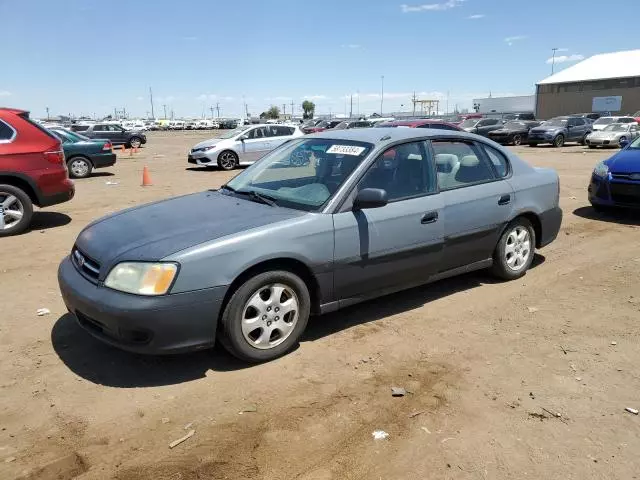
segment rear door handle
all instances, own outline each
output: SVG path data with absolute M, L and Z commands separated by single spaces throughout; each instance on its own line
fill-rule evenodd
M 507 194 L 500 197 L 498 201 L 498 205 L 506 205 L 510 203 L 511 199 L 511 195 Z
M 438 219 L 438 211 L 435 211 L 431 212 L 425 213 L 421 219 L 421 224 L 426 224 L 435 223 Z

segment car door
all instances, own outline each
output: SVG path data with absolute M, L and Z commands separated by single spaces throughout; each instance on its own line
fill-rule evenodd
M 127 143 L 129 139 L 128 138 L 127 130 L 117 125 L 109 125 L 110 134 L 110 138 L 113 143 Z
M 340 213 L 334 214 L 335 242 L 334 263 L 335 267 L 334 284 L 338 299 L 348 305 L 353 299 L 364 299 L 378 292 L 397 290 L 409 285 L 426 282 L 439 268 L 443 237 L 441 196 L 437 194 L 435 173 L 429 153 L 424 142 L 411 142 L 395 146 L 378 156 L 354 189 Z M 389 203 L 383 207 L 353 211 L 352 204 L 357 192 L 365 188 L 380 188 L 387 192 Z
M 568 140 L 577 141 L 581 140 L 586 134 L 588 130 L 587 127 L 587 122 L 584 118 L 578 117 L 574 117 L 569 119 L 568 126 L 570 127 L 568 130 Z
M 91 132 L 91 138 L 100 139 L 110 139 L 110 134 L 109 129 L 110 125 L 104 124 L 96 124 L 88 130 Z
M 515 197 L 513 189 L 507 180 L 510 170 L 507 158 L 496 149 L 480 143 L 455 139 L 435 139 L 431 143 L 438 172 L 438 186 L 443 204 L 444 249 L 441 264 L 441 272 L 491 259 L 493 252 L 503 228 L 512 217 Z
M 477 125 L 477 133 L 483 136 L 487 136 L 489 132 L 498 129 L 500 125 L 500 121 L 497 119 L 484 119 Z
M 295 127 L 279 126 L 270 126 L 269 129 L 273 135 L 272 137 L 267 137 L 269 141 L 269 150 L 272 150 L 278 147 L 291 138 L 295 130 Z
M 252 128 L 247 131 L 237 140 L 235 145 L 239 156 L 240 163 L 248 164 L 253 163 L 266 154 L 269 150 L 269 142 L 266 136 L 266 126 L 261 126 Z

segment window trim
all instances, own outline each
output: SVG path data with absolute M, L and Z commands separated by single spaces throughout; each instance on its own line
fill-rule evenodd
M 2 119 L 0 119 L 0 122 L 7 126 L 12 132 L 12 136 L 8 139 L 0 139 L 0 144 L 6 144 L 13 143 L 17 137 L 17 130 L 10 124 Z
M 427 140 L 429 143 L 429 147 L 431 150 L 431 155 L 435 160 L 435 151 L 433 148 L 433 142 L 453 142 L 471 144 L 477 147 L 484 162 L 489 164 L 489 168 L 494 178 L 489 180 L 459 185 L 449 188 L 441 189 L 436 177 L 437 188 L 438 192 L 445 192 L 481 185 L 507 180 L 512 175 L 511 164 L 507 161 L 509 173 L 506 177 L 499 177 L 493 163 L 488 156 L 484 149 L 484 142 L 479 142 L 461 137 L 444 137 L 442 138 L 431 138 Z M 507 160 L 509 159 L 505 156 Z
M 482 148 L 483 153 L 487 158 L 492 168 L 497 179 L 501 180 L 509 178 L 512 176 L 512 167 L 510 162 L 507 156 L 494 147 L 483 143 L 478 143 Z M 488 153 L 487 148 L 491 149 L 498 153 L 505 161 L 507 168 L 507 172 L 505 176 L 500 176 Z

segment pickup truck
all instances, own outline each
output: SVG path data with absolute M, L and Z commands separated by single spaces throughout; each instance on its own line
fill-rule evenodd
M 85 136 L 92 139 L 101 139 L 108 140 L 115 145 L 124 145 L 128 147 L 138 148 L 147 142 L 146 136 L 143 132 L 134 130 L 127 130 L 120 126 L 115 124 L 99 124 L 77 124 L 71 125 L 71 130 L 80 133 Z

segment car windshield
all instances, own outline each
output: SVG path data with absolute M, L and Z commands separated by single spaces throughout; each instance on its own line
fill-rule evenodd
M 244 126 L 227 132 L 217 137 L 219 139 L 229 139 L 241 134 L 251 128 L 250 126 Z
M 602 117 L 598 119 L 592 124 L 597 125 L 608 125 L 614 122 L 615 119 L 614 118 L 610 118 Z
M 555 119 L 551 119 L 545 122 L 544 123 L 545 126 L 566 126 L 568 122 L 567 119 L 563 119 L 557 118 Z
M 373 148 L 372 144 L 356 141 L 320 138 L 292 140 L 270 153 L 229 182 L 223 191 L 233 195 L 259 197 L 265 198 L 279 206 L 308 211 L 318 211 L 338 189 L 351 173 L 366 157 Z
M 347 129 L 349 127 L 349 123 L 347 122 L 342 122 L 340 123 L 334 127 L 334 129 L 339 130 L 343 129 Z
M 637 137 L 635 141 L 631 143 L 629 147 L 628 148 L 636 149 L 640 149 L 640 137 Z
M 60 129 L 51 130 L 60 137 L 63 137 L 64 140 L 68 140 L 75 143 L 75 142 L 86 141 L 90 141 L 90 139 L 84 136 L 77 133 L 66 130 Z
M 521 129 L 526 128 L 525 124 L 523 122 L 511 121 L 509 122 L 507 122 L 504 126 L 504 128 L 509 129 Z
M 468 120 L 464 120 L 460 125 L 461 128 L 468 128 L 473 127 L 477 124 L 479 120 L 477 119 L 466 119 Z
M 627 131 L 627 127 L 623 125 L 619 124 L 612 124 L 604 128 L 604 132 L 605 131 L 622 132 Z

